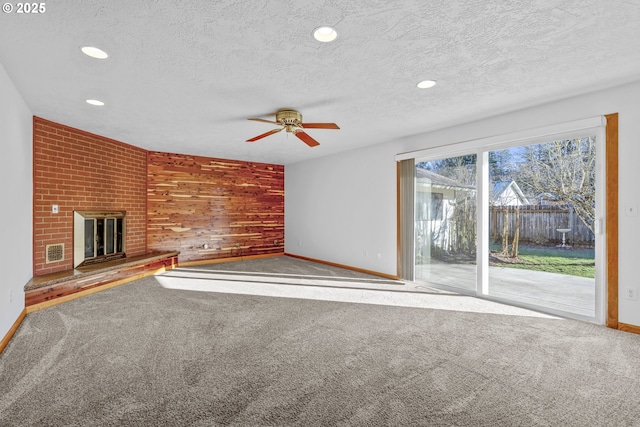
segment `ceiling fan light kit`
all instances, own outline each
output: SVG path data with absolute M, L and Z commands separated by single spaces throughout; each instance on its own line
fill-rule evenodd
M 276 112 L 276 120 L 272 121 L 258 118 L 249 118 L 248 120 L 263 122 L 282 126 L 281 128 L 275 129 L 247 140 L 247 142 L 254 142 L 258 140 L 281 131 L 284 129 L 287 132 L 291 133 L 311 147 L 319 145 L 320 144 L 303 130 L 307 128 L 326 129 L 339 129 L 338 125 L 334 123 L 303 123 L 302 115 L 298 111 L 290 109 L 281 109 Z

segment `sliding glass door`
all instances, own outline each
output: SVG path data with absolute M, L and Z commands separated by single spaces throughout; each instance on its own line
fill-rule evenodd
M 594 232 L 596 221 L 596 135 L 586 136 L 513 147 L 489 152 L 489 238 L 488 247 L 490 266 L 488 270 L 488 295 L 499 298 L 551 309 L 591 318 L 595 317 L 596 299 L 596 236 Z
M 457 288 L 476 290 L 476 247 L 477 211 L 476 188 L 476 154 L 418 162 L 415 171 L 415 276 L 416 280 Z
M 480 145 L 460 155 L 460 147 L 449 157 L 441 146 L 434 157 L 415 158 L 414 217 L 414 279 L 435 286 L 454 289 L 462 292 L 573 317 L 602 322 L 604 317 L 604 235 L 603 230 L 604 128 L 594 128 L 553 137 L 529 139 L 490 145 L 490 150 Z

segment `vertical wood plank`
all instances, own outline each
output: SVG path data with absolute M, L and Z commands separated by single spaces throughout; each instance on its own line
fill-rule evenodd
M 284 254 L 284 166 L 271 164 L 220 159 L 161 152 L 149 152 L 147 160 L 147 228 L 148 250 L 175 250 L 180 252 L 180 262 L 269 254 Z

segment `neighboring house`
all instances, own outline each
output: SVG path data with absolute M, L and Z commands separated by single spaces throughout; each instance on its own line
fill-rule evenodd
M 515 181 L 511 180 L 512 181 L 500 181 L 495 183 L 493 187 L 492 204 L 496 206 L 517 206 L 528 205 L 530 204 L 528 200 L 524 195 L 520 188 Z
M 454 202 L 461 191 L 465 194 L 475 190 L 475 186 L 465 185 L 454 180 L 422 168 L 416 168 L 416 220 L 441 221 L 447 218 L 446 212 L 451 214 Z
M 475 186 L 463 184 L 455 180 L 421 168 L 416 168 L 416 198 L 415 202 L 416 240 L 416 249 L 418 256 L 427 257 L 434 255 L 432 251 L 436 248 L 445 252 L 458 252 L 466 250 L 460 241 L 457 228 L 470 229 L 466 225 L 475 224 L 475 201 L 472 208 L 467 202 L 469 197 L 475 195 Z M 512 180 L 496 182 L 493 187 L 492 202 L 493 206 L 521 206 L 530 204 L 517 183 Z
M 534 199 L 532 200 L 532 204 L 536 204 L 544 206 L 565 206 L 567 203 L 563 200 L 560 199 L 555 195 L 551 193 L 541 193 L 536 195 Z
M 455 221 L 452 217 L 456 211 L 456 206 L 462 205 L 461 201 L 467 198 L 470 194 L 475 193 L 475 186 L 466 185 L 454 180 L 422 168 L 416 168 L 416 188 L 415 211 L 416 235 L 416 250 L 419 256 L 430 257 L 430 247 L 437 247 L 448 252 L 453 243 L 455 231 Z

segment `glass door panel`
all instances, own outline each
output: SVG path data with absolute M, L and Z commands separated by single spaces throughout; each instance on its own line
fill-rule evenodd
M 94 229 L 95 219 L 85 219 L 84 222 L 85 223 L 84 230 L 84 258 L 91 258 L 95 256 L 95 234 Z
M 115 239 L 114 241 L 115 235 L 114 233 L 115 229 L 115 218 L 106 218 L 105 241 L 105 254 L 111 254 L 115 252 L 114 247 L 115 249 Z
M 104 219 L 99 217 L 96 221 L 96 256 L 100 256 L 104 255 L 104 248 L 105 250 L 104 243 L 104 229 L 105 231 L 104 223 Z
M 476 292 L 476 234 L 477 226 L 476 173 L 476 154 L 456 157 L 416 162 L 415 200 L 415 279 L 431 284 L 465 289 Z
M 488 295 L 512 301 L 551 309 L 587 317 L 594 317 L 596 304 L 595 243 L 594 224 L 595 220 L 596 146 L 595 135 L 498 150 L 489 152 L 489 252 Z
M 123 221 L 125 221 L 121 218 L 117 218 L 119 219 L 116 219 L 116 252 L 123 252 L 123 241 L 124 243 L 123 236 Z

